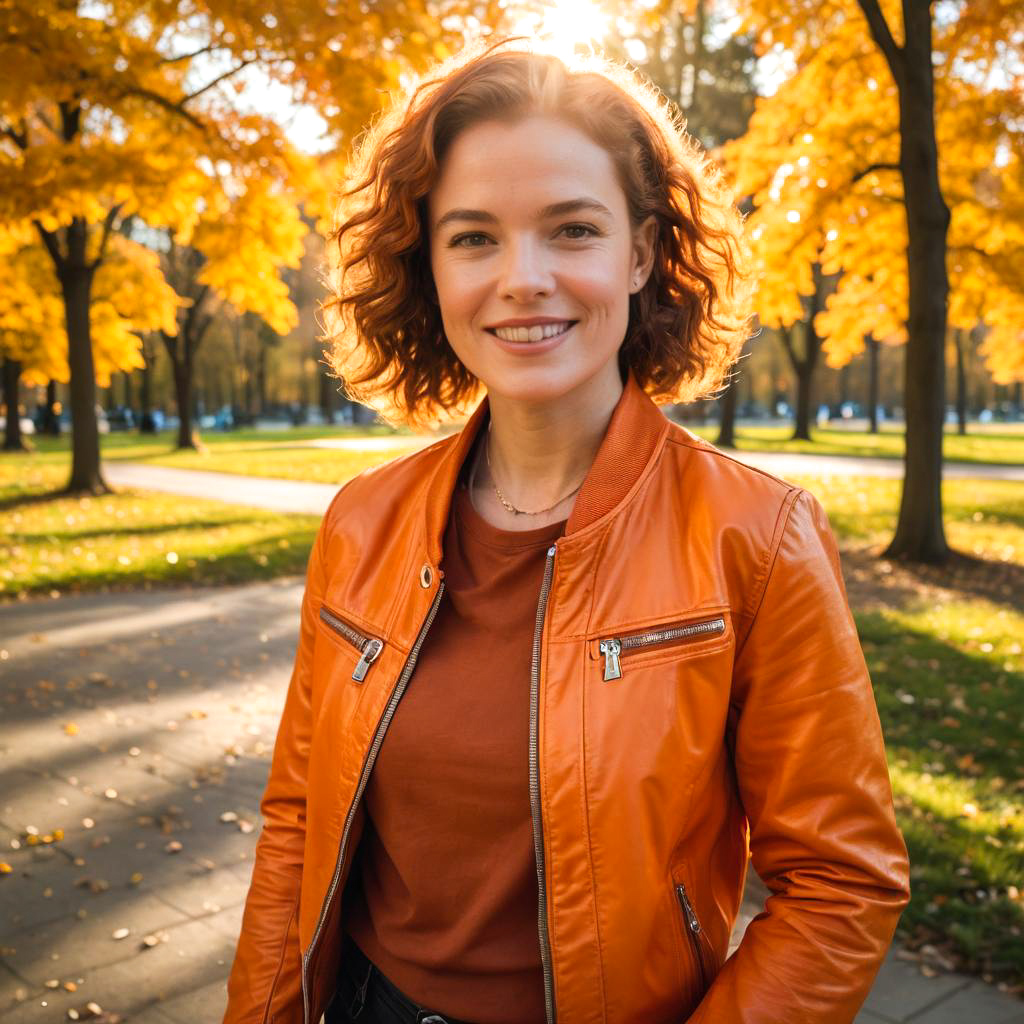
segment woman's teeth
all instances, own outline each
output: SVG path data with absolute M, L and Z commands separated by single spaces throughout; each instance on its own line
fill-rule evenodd
M 539 325 L 528 327 L 502 327 L 493 329 L 495 334 L 503 340 L 511 342 L 538 342 L 564 332 L 571 326 L 571 322 L 558 323 Z

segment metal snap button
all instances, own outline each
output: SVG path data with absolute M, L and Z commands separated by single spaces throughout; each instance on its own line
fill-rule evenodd
M 425 589 L 429 588 L 431 584 L 433 576 L 432 568 L 429 564 L 425 564 L 421 567 L 420 574 L 420 585 Z

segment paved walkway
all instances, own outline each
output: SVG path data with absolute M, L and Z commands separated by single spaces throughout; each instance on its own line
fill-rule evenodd
M 69 1009 L 89 1020 L 88 1003 L 131 1024 L 220 1024 L 226 1001 L 225 982 L 234 953 L 260 822 L 258 810 L 295 650 L 302 581 L 291 579 L 235 586 L 41 599 L 0 608 L 0 857 L 12 870 L 0 878 L 0 1019 L 6 1024 L 45 1024 L 68 1019 Z M 858 1022 L 862 1024 L 1024 1024 L 1024 1003 L 970 978 L 945 974 L 930 979 L 895 952 L 888 957 Z M 765 893 L 752 878 L 733 943 L 761 907 Z
M 322 514 L 340 485 L 314 483 L 195 470 L 186 470 L 109 460 L 104 465 L 104 474 L 111 484 L 128 488 L 145 489 L 224 501 L 281 511 Z M 808 474 L 820 476 L 867 476 L 902 478 L 902 461 L 880 458 L 743 452 L 742 461 L 784 478 Z M 1024 466 L 959 463 L 945 463 L 944 473 L 947 478 L 983 478 L 1024 482 Z M 370 439 L 383 443 L 373 446 L 381 449 L 396 448 L 396 453 L 431 443 L 434 438 L 405 438 L 397 447 L 392 439 Z M 352 449 L 362 447 L 364 443 L 350 439 L 326 439 L 309 445 L 324 448 Z

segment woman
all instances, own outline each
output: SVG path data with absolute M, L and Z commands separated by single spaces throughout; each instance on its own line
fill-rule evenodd
M 327 307 L 331 362 L 350 392 L 396 421 L 418 423 L 474 409 L 460 433 L 349 480 L 330 505 L 310 556 L 297 653 L 261 809 L 265 817 L 231 977 L 226 1024 L 249 1022 L 473 1022 L 480 1024 L 851 1022 L 866 995 L 908 896 L 906 851 L 894 817 L 878 717 L 825 513 L 811 493 L 735 461 L 668 420 L 655 403 L 704 396 L 721 385 L 747 334 L 749 293 L 741 221 L 723 186 L 649 85 L 597 57 L 570 64 L 505 42 L 452 60 L 364 136 L 334 234 L 332 295 Z M 772 894 L 734 956 L 725 959 L 749 854 Z

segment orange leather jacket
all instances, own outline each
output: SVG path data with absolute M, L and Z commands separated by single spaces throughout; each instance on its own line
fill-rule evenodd
M 630 376 L 562 536 L 549 548 L 538 602 L 530 684 L 530 787 L 539 897 L 538 934 L 547 994 L 547 1024 L 841 1024 L 852 1021 L 877 972 L 909 893 L 907 849 L 895 822 L 878 712 L 840 573 L 837 548 L 821 504 L 809 492 L 736 461 L 667 419 Z M 344 890 L 364 823 L 363 791 L 396 707 L 408 685 L 445 588 L 440 544 L 458 471 L 488 413 L 485 397 L 460 433 L 356 476 L 340 489 L 324 518 L 309 559 L 298 647 L 261 808 L 264 819 L 229 985 L 225 1024 L 317 1024 L 334 993 L 345 909 Z M 725 958 L 741 898 L 748 852 L 772 894 L 732 957 Z

